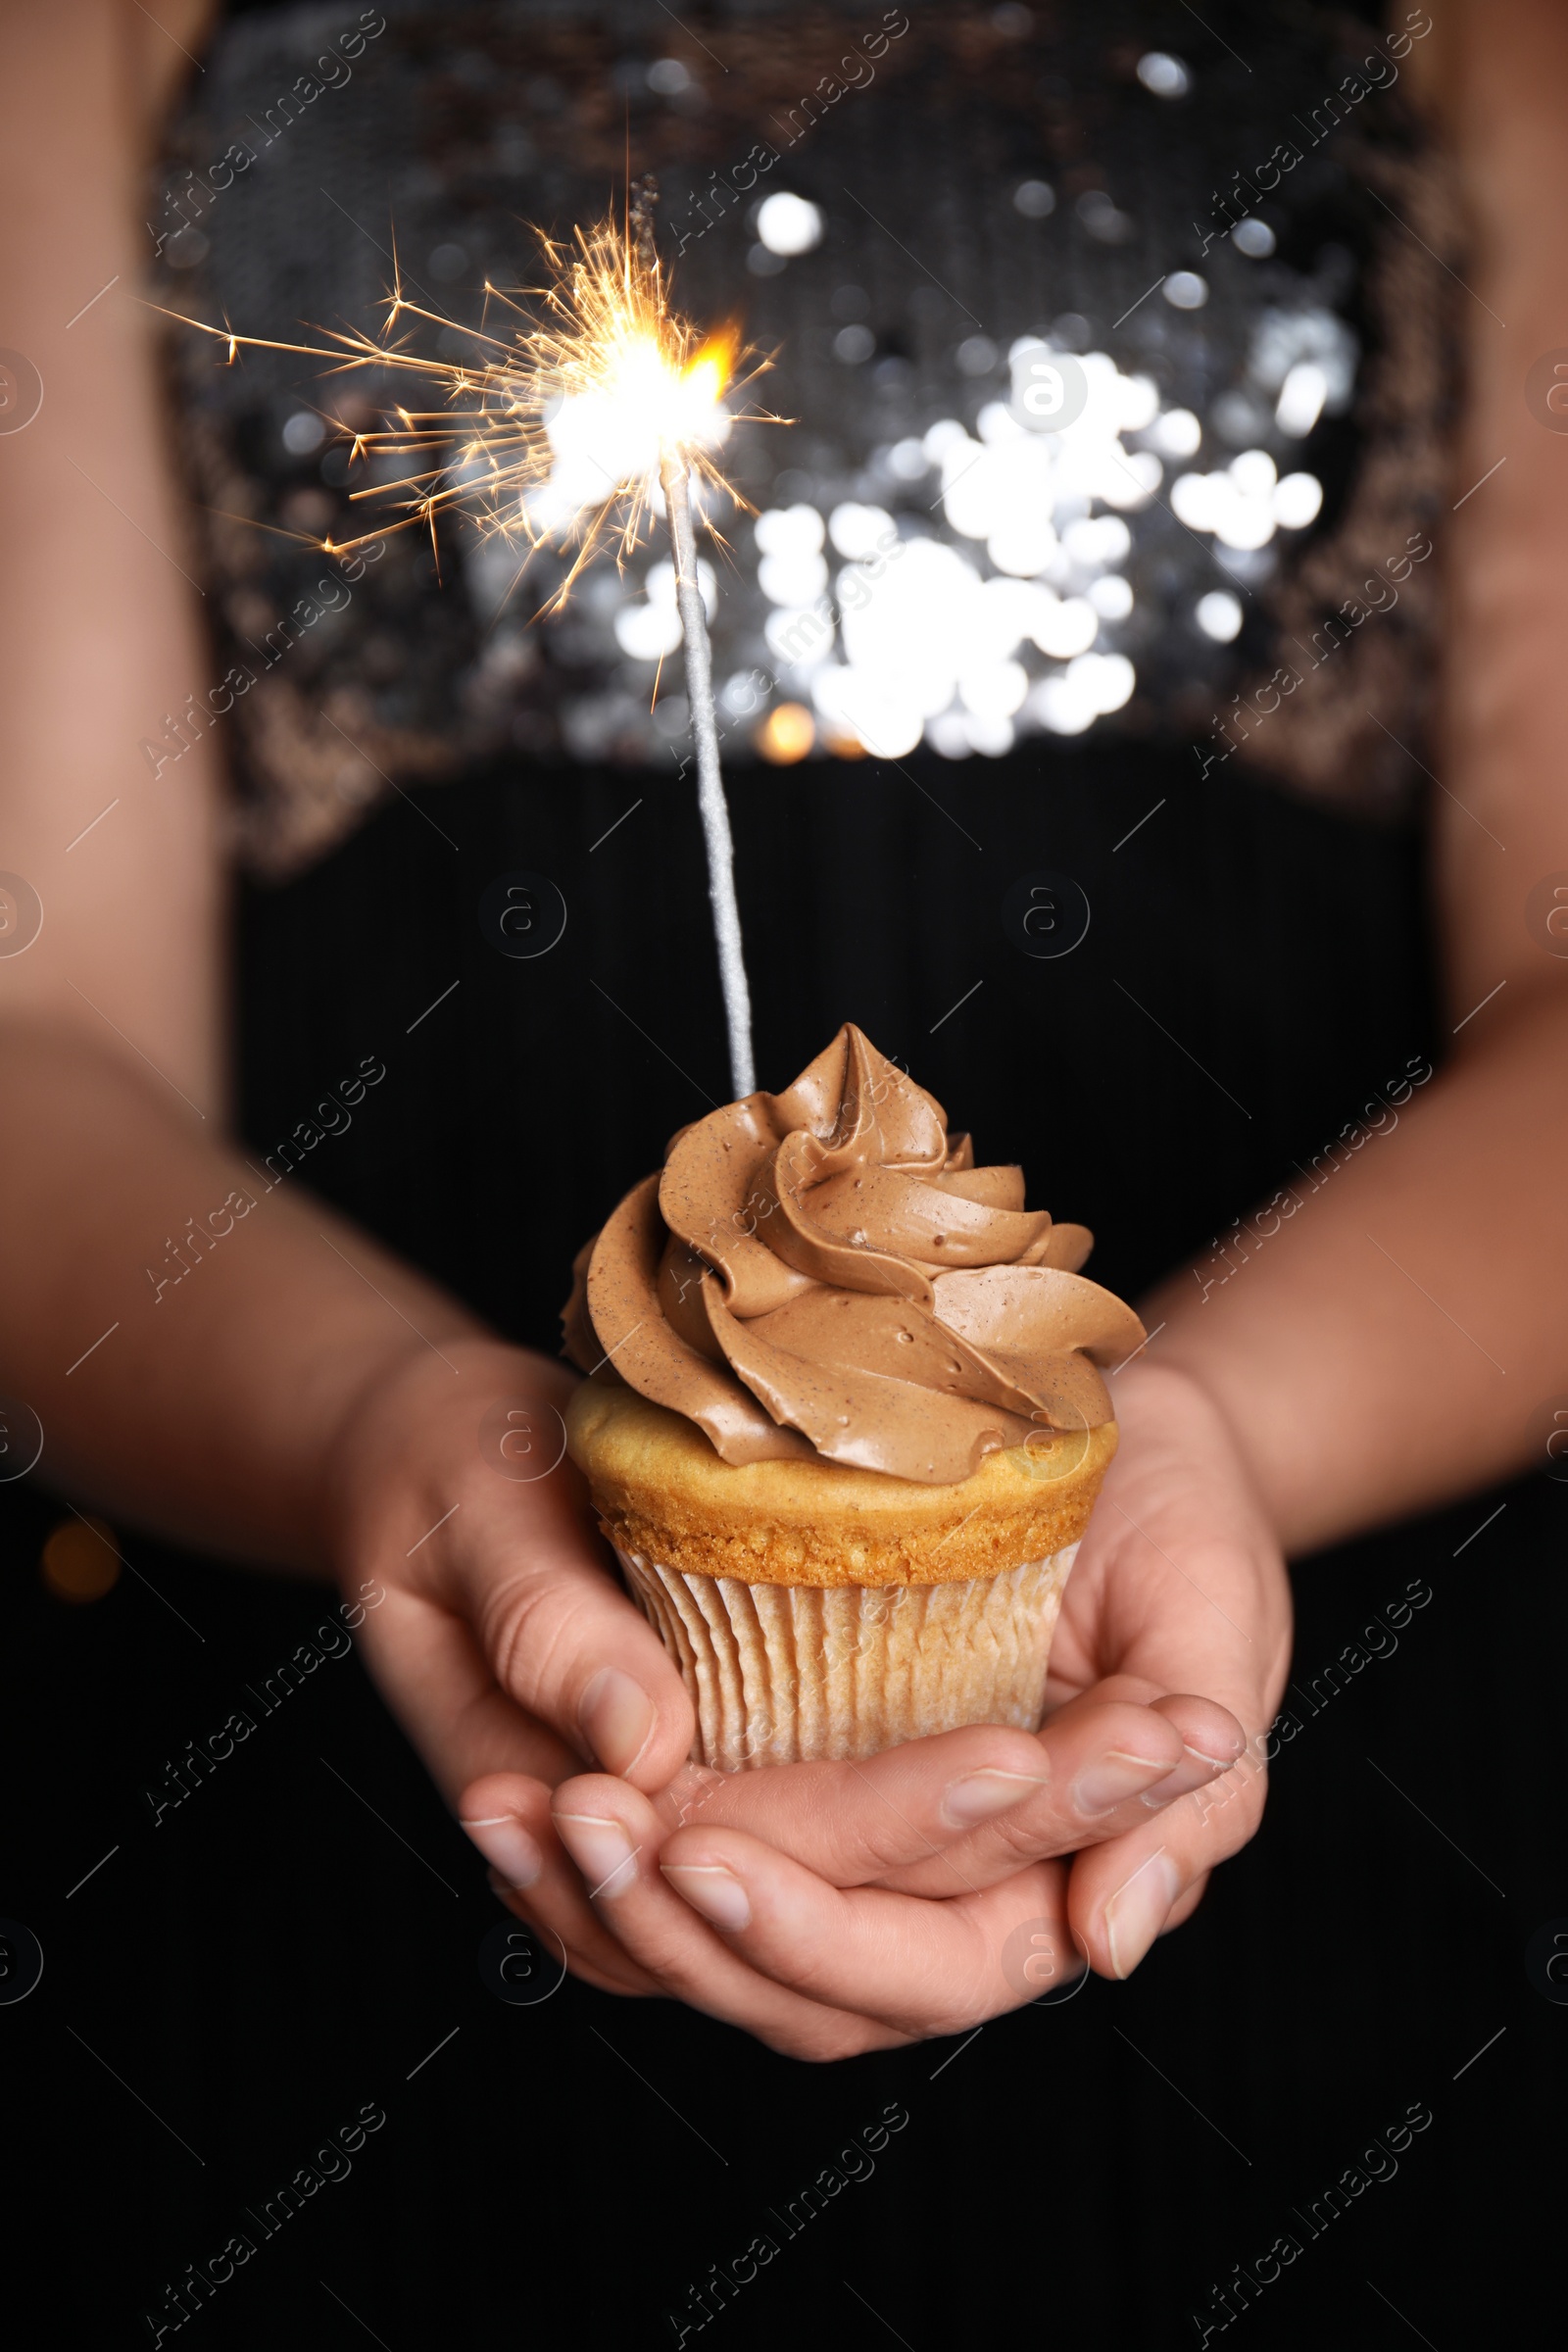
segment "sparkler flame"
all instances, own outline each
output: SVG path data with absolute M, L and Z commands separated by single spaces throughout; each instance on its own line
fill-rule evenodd
M 353 459 L 413 458 L 411 470 L 350 492 L 351 501 L 383 509 L 376 527 L 347 541 L 313 542 L 328 552 L 351 552 L 390 528 L 429 527 L 452 508 L 471 515 L 484 536 L 503 536 L 524 547 L 518 574 L 536 549 L 548 543 L 574 551 L 571 566 L 543 609 L 560 610 L 587 564 L 610 549 L 621 564 L 649 536 L 653 513 L 662 508 L 662 467 L 677 453 L 697 484 L 701 506 L 748 505 L 722 470 L 717 457 L 736 420 L 782 421 L 756 410 L 735 411 L 727 397 L 744 389 L 769 366 L 730 325 L 706 335 L 670 306 L 666 279 L 648 244 L 611 218 L 562 243 L 540 236 L 547 276 L 542 287 L 509 292 L 486 282 L 484 322 L 467 328 L 407 296 L 399 270 L 380 334 L 318 328 L 319 343 L 293 343 L 182 320 L 222 342 L 230 365 L 244 346 L 293 352 L 330 362 L 334 372 L 399 369 L 430 387 L 440 405 L 397 405 L 381 427 L 353 435 Z M 416 322 L 472 338 L 477 356 L 468 363 L 427 357 L 411 347 L 408 335 Z M 513 314 L 515 323 L 498 334 L 490 324 L 496 309 Z

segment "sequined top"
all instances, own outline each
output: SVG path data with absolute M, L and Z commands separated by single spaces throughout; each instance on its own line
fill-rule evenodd
M 1372 813 L 1396 810 L 1418 773 L 1438 599 L 1435 543 L 1455 390 L 1448 264 L 1459 248 L 1452 185 L 1406 103 L 1406 61 L 1431 20 L 1414 8 L 1389 31 L 1355 15 L 1304 7 L 977 7 L 917 0 L 869 20 L 769 0 L 723 0 L 697 24 L 624 6 L 416 7 L 270 10 L 224 25 L 175 138 L 148 221 L 169 307 L 251 336 L 309 343 L 320 327 L 377 328 L 392 281 L 450 323 L 398 322 L 417 350 L 469 360 L 485 289 L 537 284 L 538 237 L 602 216 L 635 169 L 659 173 L 662 246 L 683 310 L 773 354 L 764 402 L 789 423 L 735 423 L 723 459 L 744 505 L 710 511 L 709 586 L 726 761 L 909 757 L 922 743 L 955 762 L 1070 736 L 1187 745 L 1200 774 L 1225 761 Z M 182 453 L 206 522 L 216 683 L 144 751 L 157 771 L 219 711 L 237 725 L 236 850 L 255 869 L 281 877 L 315 860 L 387 794 L 497 757 L 673 769 L 687 755 L 670 575 L 660 528 L 624 567 L 597 564 L 556 618 L 537 616 L 567 567 L 574 491 L 560 458 L 557 531 L 532 553 L 453 514 L 437 533 L 391 529 L 354 560 L 321 556 L 389 509 L 354 496 L 410 470 L 408 460 L 354 456 L 352 438 L 409 392 L 394 370 L 330 374 L 303 356 L 223 346 L 172 328 Z

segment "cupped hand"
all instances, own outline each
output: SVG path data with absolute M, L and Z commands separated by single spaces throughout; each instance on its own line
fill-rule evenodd
M 364 1611 L 361 1633 L 371 1674 L 449 1802 L 499 1774 L 541 1792 L 590 1764 L 621 1777 L 628 1789 L 664 1789 L 689 1754 L 696 1721 L 678 1671 L 614 1576 L 610 1554 L 596 1534 L 583 1481 L 566 1454 L 563 1411 L 577 1381 L 562 1364 L 476 1337 L 426 1348 L 394 1363 L 362 1396 L 335 1450 L 325 1508 L 333 1556 L 344 1589 Z M 657 1991 L 657 1985 L 590 1913 L 573 1955 L 584 1976 L 620 1990 Z M 541 1857 L 518 1817 L 474 1821 L 472 1805 L 462 1808 L 476 1842 L 514 1885 L 537 1873 Z M 577 1885 L 576 1873 L 557 1847 L 555 1869 Z
M 1278 1550 L 1218 1410 L 1185 1376 L 1133 1364 L 1117 1380 L 1122 1443 L 1070 1581 L 1054 1649 L 1049 1720 L 1038 1738 L 990 1726 L 911 1743 L 860 1765 L 793 1765 L 724 1777 L 688 1766 L 661 1788 L 587 1774 L 556 1786 L 504 1773 L 466 1790 L 462 1810 L 514 1909 L 559 1941 L 581 1973 L 627 1989 L 660 1989 L 741 2025 L 799 2056 L 826 2057 L 963 2028 L 1067 1981 L 1085 1965 L 1121 1978 L 1199 1901 L 1208 1871 L 1253 1833 L 1262 1808 L 1261 1736 L 1284 1685 L 1290 1629 L 1288 1590 Z M 607 1965 L 607 1932 L 639 1982 Z M 509 1865 L 519 1832 L 527 1846 L 525 1875 Z
M 372 1673 L 433 1777 L 507 1887 L 528 1890 L 534 1917 L 557 1935 L 579 1974 L 618 1991 L 676 1991 L 710 2006 L 714 1995 L 646 1964 L 617 1933 L 576 1862 L 550 1820 L 550 1789 L 592 1766 L 612 1775 L 620 1797 L 659 1796 L 657 1842 L 688 1818 L 733 1821 L 849 1884 L 961 1842 L 970 1822 L 1055 1778 L 1053 1851 L 1081 1841 L 1104 1800 L 1097 1777 L 1116 1743 L 1146 1760 L 1133 1767 L 1140 1788 L 1183 1763 L 1177 1732 L 1145 1709 L 1102 1710 L 1054 1731 L 1052 1755 L 1028 1735 L 992 1730 L 910 1745 L 917 1782 L 885 1781 L 889 1759 L 858 1767 L 789 1767 L 728 1779 L 688 1766 L 695 1718 L 679 1672 L 615 1577 L 565 1446 L 562 1412 L 575 1381 L 561 1365 L 477 1338 L 401 1357 L 363 1396 L 334 1453 L 329 1517 L 344 1587 L 363 1608 L 362 1635 Z M 844 1842 L 830 1853 L 816 1835 L 825 1822 Z M 949 1796 L 949 1784 L 979 1774 L 967 1795 Z M 948 1873 L 939 1891 L 963 1890 L 965 1878 Z
M 1072 1920 L 1102 1973 L 1125 1978 L 1160 1933 L 1185 1921 L 1200 1900 L 1209 1871 L 1247 1843 L 1260 1824 L 1266 1793 L 1265 1735 L 1276 1714 L 1288 1676 L 1293 1625 L 1290 1586 L 1278 1541 L 1224 1415 L 1201 1386 L 1184 1373 L 1146 1361 L 1127 1364 L 1113 1380 L 1121 1441 L 1066 1590 L 1050 1661 L 1048 1708 L 1109 1689 L 1199 1691 L 1245 1726 L 1245 1745 L 1222 1779 L 1075 1855 L 1068 1898 Z

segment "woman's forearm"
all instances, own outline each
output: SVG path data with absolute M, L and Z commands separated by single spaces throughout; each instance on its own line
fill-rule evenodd
M 1215 1253 L 1163 1283 L 1142 1308 L 1153 1339 L 1147 1356 L 1192 1372 L 1222 1405 L 1250 1458 L 1286 1547 L 1300 1551 L 1477 1487 L 1523 1467 L 1539 1435 L 1535 1424 L 1557 1393 L 1568 1396 L 1568 1003 L 1537 999 L 1512 1018 L 1496 1011 L 1477 1044 L 1376 1129 L 1341 1142 L 1235 1232 Z
M 1180 1273 L 1149 1301 L 1149 1326 L 1166 1323 L 1148 1354 L 1191 1369 L 1222 1403 L 1253 1464 L 1284 1541 L 1299 1550 L 1507 1475 L 1544 1452 L 1553 1400 L 1568 1392 L 1568 959 L 1546 923 L 1553 884 L 1568 879 L 1568 810 L 1561 785 L 1565 715 L 1562 647 L 1568 627 L 1568 441 L 1526 387 L 1568 337 L 1559 230 L 1568 201 L 1561 95 L 1568 86 L 1568 17 L 1556 0 L 1489 0 L 1444 14 L 1427 62 L 1442 65 L 1430 90 L 1457 155 L 1471 239 L 1453 291 L 1469 392 L 1441 530 L 1448 636 L 1431 811 L 1441 975 L 1455 1058 L 1399 1111 L 1397 1128 L 1330 1154 L 1334 1172 L 1282 1170 L 1294 1198 L 1253 1221 L 1218 1263 Z
M 168 466 L 171 420 L 147 276 L 154 247 L 143 222 L 153 115 L 144 85 L 153 63 L 178 65 L 192 4 L 138 10 L 123 0 L 52 0 L 47 8 L 0 8 L 0 341 L 23 354 L 37 414 L 0 439 L 0 866 L 23 877 L 42 908 L 42 927 L 24 952 L 0 955 L 0 1015 L 45 1015 L 150 1062 L 214 1118 L 222 1109 L 224 1011 L 220 946 L 223 902 L 215 734 L 175 724 L 216 683 L 190 525 Z
M 28 1404 L 44 1425 L 43 1477 L 173 1535 L 245 1557 L 326 1567 L 328 1492 L 336 1438 L 367 1390 L 416 1356 L 437 1365 L 454 1345 L 486 1334 L 478 1319 L 301 1190 L 298 1177 L 252 1159 L 207 1130 L 161 1087 L 66 1026 L 15 1019 L 0 1027 L 0 1085 L 8 1135 L 0 1175 L 0 1391 Z

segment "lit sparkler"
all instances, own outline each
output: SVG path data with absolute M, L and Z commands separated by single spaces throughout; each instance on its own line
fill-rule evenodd
M 573 548 L 573 561 L 542 610 L 558 612 L 594 556 L 612 551 L 620 564 L 651 535 L 653 512 L 662 503 L 669 530 L 710 882 L 735 1096 L 754 1091 L 750 1001 L 733 875 L 733 846 L 719 760 L 710 639 L 697 561 L 692 489 L 743 503 L 720 469 L 716 455 L 735 417 L 723 396 L 744 388 L 765 366 L 728 330 L 707 337 L 672 309 L 653 234 L 654 183 L 647 177 L 634 192 L 624 227 L 611 219 L 563 245 L 543 239 L 549 281 L 520 301 L 487 284 L 484 326 L 456 330 L 471 337 L 479 356 L 470 364 L 428 358 L 393 338 L 405 318 L 450 330 L 456 323 L 405 297 L 399 279 L 379 337 L 356 329 L 320 330 L 320 343 L 290 343 L 184 321 L 226 343 L 231 363 L 242 346 L 296 352 L 333 363 L 337 371 L 396 368 L 427 383 L 439 406 L 394 408 L 388 425 L 354 436 L 353 457 L 410 456 L 414 470 L 350 494 L 396 511 L 395 528 L 435 524 L 453 507 L 474 516 L 484 534 L 523 544 L 518 578 L 536 549 L 551 540 Z M 501 335 L 490 331 L 491 304 L 511 311 L 517 322 Z M 348 553 L 379 533 L 319 544 L 325 552 Z

